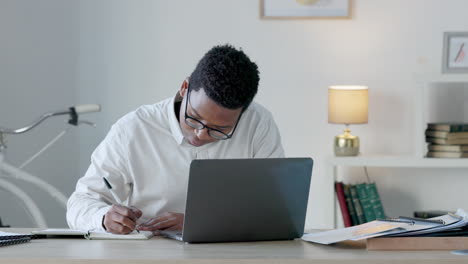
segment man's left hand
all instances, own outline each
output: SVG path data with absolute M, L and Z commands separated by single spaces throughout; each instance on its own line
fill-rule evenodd
M 152 231 L 155 235 L 159 235 L 161 230 L 180 231 L 183 229 L 184 214 L 171 212 L 167 212 L 160 215 L 150 219 L 144 223 L 137 226 L 137 229 L 143 231 Z

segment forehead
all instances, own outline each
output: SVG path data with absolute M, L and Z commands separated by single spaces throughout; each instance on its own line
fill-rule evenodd
M 222 106 L 216 103 L 215 101 L 208 97 L 203 88 L 196 91 L 191 89 L 189 94 L 190 98 L 190 105 L 193 110 L 191 111 L 192 113 L 196 112 L 203 120 L 213 124 L 221 126 L 228 125 L 232 125 L 237 119 L 240 113 L 242 108 L 236 109 L 229 109 Z

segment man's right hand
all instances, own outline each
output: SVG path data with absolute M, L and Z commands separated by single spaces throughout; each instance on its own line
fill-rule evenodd
M 104 216 L 103 221 L 103 226 L 106 230 L 108 232 L 115 234 L 127 234 L 135 230 L 136 224 L 137 219 L 142 216 L 142 211 L 136 208 L 132 207 L 127 207 L 119 205 L 113 205 Z

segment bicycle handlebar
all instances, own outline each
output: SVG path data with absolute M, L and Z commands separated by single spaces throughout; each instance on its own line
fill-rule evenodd
M 17 129 L 13 129 L 5 128 L 0 127 L 0 134 L 19 134 L 24 133 L 30 130 L 38 125 L 48 118 L 53 116 L 64 115 L 70 115 L 69 124 L 74 125 L 78 125 L 78 115 L 83 114 L 95 112 L 99 112 L 101 109 L 100 105 L 96 104 L 86 104 L 80 105 L 73 106 L 66 110 L 54 112 L 46 113 L 36 120 L 29 125 L 22 128 Z
M 86 113 L 99 112 L 101 109 L 100 105 L 96 104 L 85 104 L 83 105 L 78 105 L 74 106 L 74 108 L 77 114 L 82 114 Z

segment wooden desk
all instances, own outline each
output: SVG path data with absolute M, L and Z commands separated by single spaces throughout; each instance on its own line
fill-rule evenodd
M 363 243 L 353 242 L 332 246 L 317 245 L 299 240 L 286 241 L 236 243 L 188 244 L 159 237 L 144 241 L 64 239 L 36 239 L 24 244 L 0 247 L 0 263 L 16 264 L 21 263 L 129 263 L 258 263 L 343 263 L 347 264 L 416 263 L 429 263 L 433 264 L 448 263 L 468 263 L 468 256 L 461 256 L 453 255 L 449 251 L 389 252 L 366 251 Z M 5 232 L 28 233 L 34 229 L 0 229 Z

